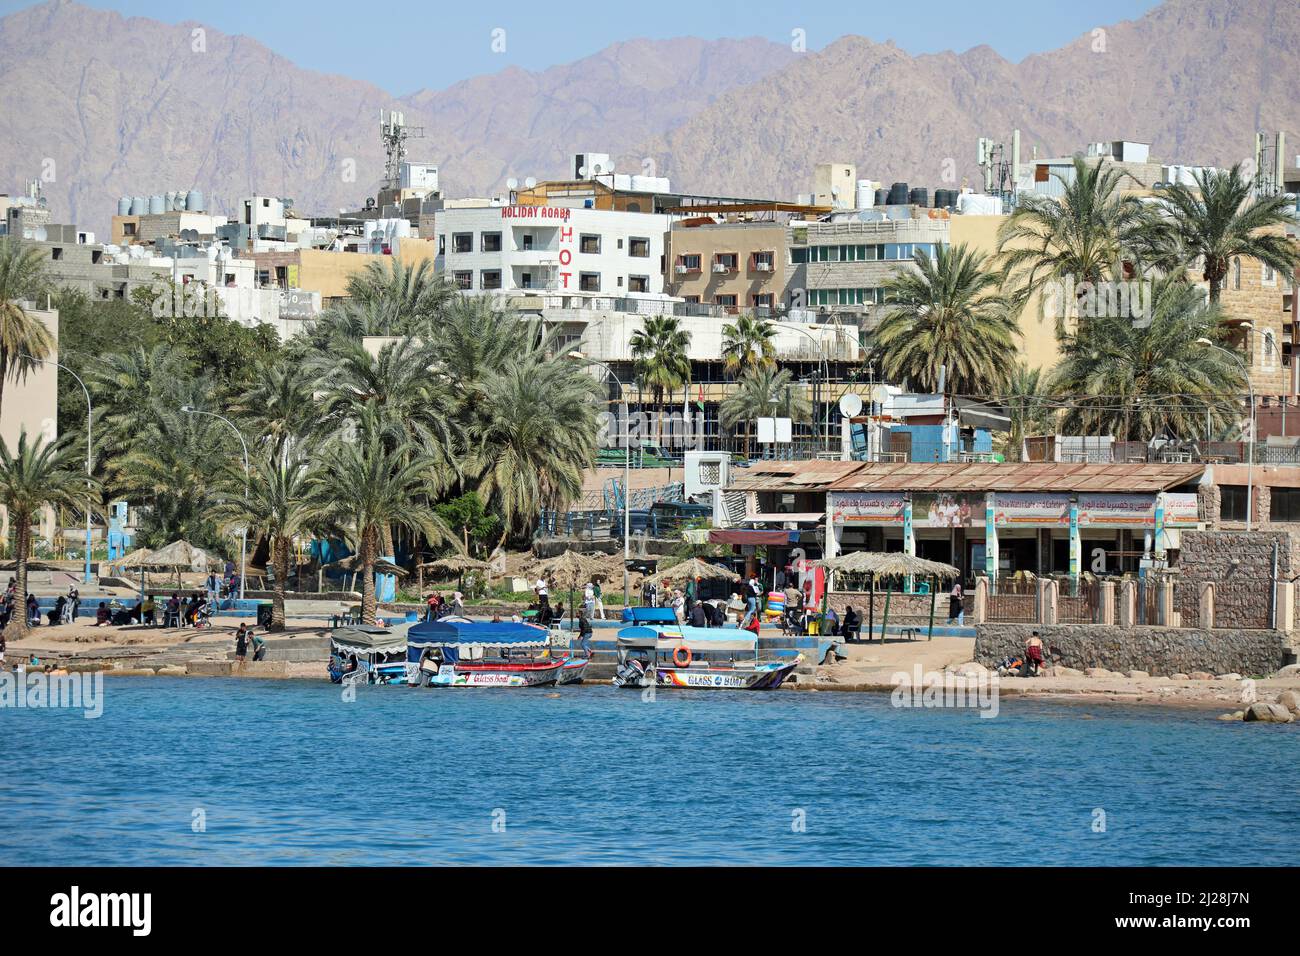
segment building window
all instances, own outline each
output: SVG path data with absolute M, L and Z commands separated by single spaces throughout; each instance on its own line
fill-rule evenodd
M 91 257 L 92 264 L 100 264 L 102 260 L 102 250 L 92 250 Z
M 54 247 L 51 251 L 51 256 L 53 260 L 57 261 L 62 259 L 63 251 L 62 247 Z
M 457 233 L 453 235 L 453 251 L 456 253 L 471 253 L 473 250 L 473 233 Z
M 677 257 L 677 266 L 676 270 L 678 274 L 686 274 L 699 273 L 701 270 L 701 258 L 699 254 L 684 254 Z
M 136 224 L 133 222 L 123 223 L 123 236 L 136 236 Z
M 502 285 L 502 274 L 500 270 L 484 270 L 480 272 L 480 288 L 484 290 L 494 290 L 501 289 Z
M 724 294 L 714 296 L 714 304 L 733 312 L 737 306 L 737 296 L 732 294 Z
M 601 250 L 601 238 L 599 235 L 587 234 L 581 234 L 579 242 L 579 251 L 583 254 L 599 254 Z
M 1225 485 L 1220 487 L 1221 504 L 1220 511 L 1220 519 L 1224 521 L 1245 521 L 1246 515 L 1247 490 L 1245 486 Z
M 648 238 L 636 237 L 629 238 L 629 255 L 633 257 L 642 258 L 648 258 L 650 254 L 650 241 Z
M 593 273 L 585 272 L 580 274 L 579 282 L 581 291 L 588 292 L 600 292 L 600 273 Z
M 700 304 L 702 298 L 698 295 L 687 295 L 682 297 L 684 302 L 687 304 Z
M 481 251 L 487 253 L 501 252 L 502 247 L 502 234 L 499 232 L 484 232 L 481 236 Z
M 454 280 L 458 288 L 464 290 L 471 290 L 473 287 L 473 272 L 468 271 L 456 271 L 454 274 Z
M 630 292 L 645 293 L 649 293 L 649 280 L 648 276 L 641 276 L 633 275 L 628 277 L 628 288 Z
M 738 256 L 734 253 L 716 253 L 714 257 L 713 268 L 713 272 L 723 274 L 731 273 L 736 271 Z
M 770 308 L 774 306 L 774 293 L 758 293 L 751 295 L 751 305 L 755 307 Z
M 534 238 L 531 233 L 525 233 L 522 237 L 522 251 L 531 251 L 533 248 Z
M 532 272 L 522 272 L 520 279 L 520 289 L 533 289 Z
M 1240 291 L 1242 287 L 1241 263 L 1240 256 L 1233 259 L 1233 287 L 1235 291 Z
M 1266 263 L 1263 266 L 1262 280 L 1265 285 L 1275 285 L 1276 273 L 1272 266 L 1271 266 Z
M 1270 490 L 1270 517 L 1271 521 L 1290 522 L 1300 522 L 1300 488 L 1287 488 L 1275 487 Z
M 774 262 L 775 254 L 771 251 L 763 251 L 753 253 L 750 260 L 750 267 L 752 271 L 763 272 L 772 272 L 774 267 Z

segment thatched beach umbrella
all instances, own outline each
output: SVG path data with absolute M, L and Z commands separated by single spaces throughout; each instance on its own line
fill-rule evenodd
M 575 551 L 566 551 L 557 556 L 543 561 L 537 565 L 536 573 L 546 578 L 556 578 L 569 583 L 570 601 L 570 619 L 573 619 L 572 591 L 576 589 L 580 582 L 591 580 L 602 572 L 602 563 L 599 556 L 583 554 Z
M 867 574 L 870 582 L 868 642 L 874 632 L 874 601 L 877 576 L 922 576 L 931 578 L 931 601 L 928 639 L 932 638 L 938 579 L 960 578 L 961 571 L 952 565 L 921 558 L 902 552 L 853 552 L 821 560 L 816 564 L 833 571 Z M 884 643 L 892 591 L 887 591 L 880 643 Z
M 142 567 L 161 570 L 175 570 L 178 588 L 180 584 L 180 575 L 182 571 L 200 572 L 222 567 L 225 563 L 223 559 L 191 544 L 183 540 L 177 540 L 149 554 L 142 559 Z
M 484 571 L 489 576 L 492 568 L 491 564 L 462 553 L 460 553 L 418 564 L 419 581 L 418 588 L 422 596 L 424 590 L 423 572 L 427 569 L 436 574 L 453 574 L 457 576 L 458 590 L 463 589 L 463 578 L 465 573 L 469 571 Z
M 716 580 L 734 582 L 741 580 L 741 576 L 730 569 L 695 558 L 691 558 L 661 570 L 656 570 L 653 578 L 675 584 L 685 584 L 699 580 Z

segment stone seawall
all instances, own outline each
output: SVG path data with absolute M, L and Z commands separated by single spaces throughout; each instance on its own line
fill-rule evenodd
M 1022 655 L 1031 631 L 1038 630 L 1055 663 L 1074 668 L 1101 667 L 1120 672 L 1139 670 L 1158 676 L 1204 671 L 1215 674 L 1236 673 L 1251 677 L 1272 674 L 1286 663 L 1290 654 L 1285 633 L 1271 630 L 1226 629 L 1202 630 L 1183 628 L 1070 625 L 1045 626 L 995 623 L 978 625 L 974 658 L 980 663 L 991 666 L 1010 656 Z

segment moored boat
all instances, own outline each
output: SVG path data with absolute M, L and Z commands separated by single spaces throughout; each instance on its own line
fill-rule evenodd
M 490 687 L 534 687 L 578 682 L 585 668 L 587 660 L 550 656 L 548 630 L 535 625 L 511 622 L 476 622 L 463 618 L 449 617 L 413 625 L 407 633 L 407 682 L 417 686 Z
M 331 634 L 331 653 L 328 666 L 330 682 L 346 684 L 358 683 L 375 684 L 406 683 L 407 642 L 404 634 L 391 629 L 365 625 L 357 625 L 333 630 Z
M 649 686 L 702 689 L 766 690 L 778 688 L 803 660 L 802 654 L 790 659 L 761 660 L 757 655 L 757 639 L 751 632 L 733 628 L 699 628 L 675 625 L 639 625 L 619 630 L 617 638 L 618 668 L 612 682 L 615 686 L 633 688 Z

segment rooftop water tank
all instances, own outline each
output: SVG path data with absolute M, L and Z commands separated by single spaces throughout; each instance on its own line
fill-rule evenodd
M 882 207 L 888 204 L 889 198 L 889 190 L 882 188 L 875 189 L 874 202 L 874 206 L 878 207 Z
M 126 216 L 130 214 L 131 200 L 130 196 L 124 196 L 119 198 L 117 206 L 117 215 L 122 216 Z
M 186 211 L 195 212 L 202 212 L 204 209 L 204 198 L 201 191 L 192 189 L 186 194 L 185 201 L 185 207 Z
M 904 205 L 908 203 L 909 190 L 907 182 L 895 182 L 891 187 L 888 196 L 888 205 Z
M 131 199 L 129 214 L 134 216 L 146 214 L 148 208 L 146 200 L 142 197 L 136 196 Z
M 869 208 L 873 205 L 874 195 L 874 191 L 870 182 L 866 180 L 858 180 L 856 188 L 856 208 L 862 209 Z
M 909 192 L 909 201 L 911 204 L 923 207 L 928 207 L 929 203 L 929 192 L 927 188 L 922 187 L 912 188 Z
M 158 215 L 166 212 L 164 196 L 156 194 L 150 197 L 148 210 L 151 215 Z

